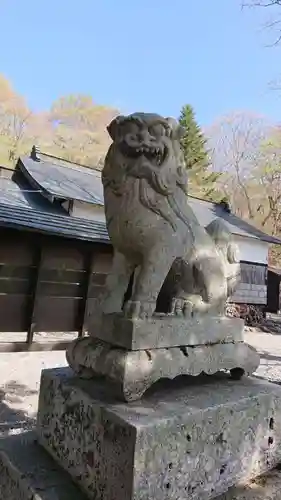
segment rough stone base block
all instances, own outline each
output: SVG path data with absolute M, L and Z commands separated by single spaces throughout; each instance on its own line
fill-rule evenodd
M 281 388 L 276 385 L 249 378 L 235 383 L 223 375 L 213 378 L 194 379 L 192 384 L 183 386 L 180 379 L 159 384 L 157 392 L 153 392 L 140 402 L 126 404 L 114 402 L 103 383 L 98 381 L 83 381 L 76 378 L 70 369 L 45 370 L 42 375 L 38 417 L 38 440 L 60 465 L 64 468 L 87 495 L 89 499 L 102 500 L 169 500 L 174 497 L 180 500 L 208 500 L 224 493 L 232 486 L 266 471 L 281 461 Z
M 11 436 L 1 441 L 0 460 L 0 498 L 7 500 L 87 500 L 87 498 L 72 482 L 70 476 L 61 469 L 54 461 L 35 441 L 36 436 L 33 432 L 29 432 L 22 435 Z M 256 479 L 245 484 L 230 488 L 228 492 L 216 498 L 216 500 L 281 500 L 281 472 L 274 469 L 267 474 L 256 478 Z M 193 497 L 185 497 L 184 500 L 186 500 Z M 102 496 L 96 498 L 96 500 L 100 500 Z

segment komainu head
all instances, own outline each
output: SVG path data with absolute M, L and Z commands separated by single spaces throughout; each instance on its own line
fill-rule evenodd
M 145 178 L 156 191 L 164 196 L 172 193 L 177 185 L 186 191 L 187 181 L 187 177 L 180 145 L 180 140 L 184 131 L 175 119 L 161 117 L 160 115 L 148 113 L 135 113 L 128 116 L 119 116 L 112 121 L 108 127 L 108 131 L 113 143 L 107 156 L 106 163 L 114 163 L 114 168 L 121 168 L 124 176 L 132 176 L 140 179 Z

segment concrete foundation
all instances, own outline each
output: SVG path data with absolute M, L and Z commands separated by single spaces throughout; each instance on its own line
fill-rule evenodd
M 175 499 L 209 500 L 226 492 L 231 487 L 267 471 L 281 461 L 281 388 L 277 385 L 246 378 L 238 382 L 231 381 L 222 375 L 210 378 L 193 379 L 190 385 L 180 380 L 159 384 L 155 393 L 151 392 L 141 401 L 127 404 L 116 403 L 102 382 L 78 380 L 68 368 L 43 371 L 41 386 L 38 419 L 38 440 L 62 468 L 67 471 L 89 499 L 102 500 L 121 500 Z M 169 384 L 173 385 L 173 390 L 169 390 Z

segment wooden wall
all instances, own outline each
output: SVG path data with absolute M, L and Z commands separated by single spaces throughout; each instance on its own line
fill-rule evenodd
M 54 236 L 46 236 L 35 233 L 19 231 L 11 229 L 0 229 L 1 244 L 0 249 L 0 341 L 5 343 L 5 332 L 26 332 L 26 346 L 32 346 L 34 332 L 76 332 L 82 336 L 95 322 L 95 316 L 99 302 L 98 298 L 104 285 L 106 277 L 111 265 L 112 255 L 112 247 L 107 244 L 86 243 Z M 242 265 L 242 281 L 233 297 L 229 301 L 241 303 L 266 304 L 267 265 L 253 265 L 244 261 Z
M 248 262 L 241 262 L 241 281 L 232 297 L 230 297 L 229 302 L 241 303 L 257 305 L 266 305 L 267 299 L 267 265 Z
M 78 241 L 13 230 L 2 230 L 0 232 L 1 241 L 0 250 L 0 332 L 27 332 L 29 344 L 34 332 L 50 332 L 77 331 L 81 336 L 87 328 L 88 319 L 93 313 L 92 308 L 104 282 L 111 263 L 112 253 L 110 245 L 84 243 Z
M 265 285 L 267 281 L 267 266 L 265 265 L 252 263 L 248 262 L 243 262 L 242 260 L 241 265 L 241 281 L 244 283 L 260 285 Z

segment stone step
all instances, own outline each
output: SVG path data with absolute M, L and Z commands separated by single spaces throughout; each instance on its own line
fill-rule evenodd
M 54 461 L 36 441 L 36 435 L 33 430 L 1 439 L 0 444 L 0 500 L 86 500 L 85 495 L 72 483 L 71 479 Z
M 0 500 L 87 500 L 85 495 L 81 493 L 77 487 L 72 483 L 71 479 L 36 442 L 36 435 L 32 430 L 19 435 L 11 436 L 1 440 L 0 449 Z M 267 474 L 259 477 L 245 485 L 231 488 L 228 492 L 216 498 L 219 500 L 281 500 L 281 471 L 274 469 Z

